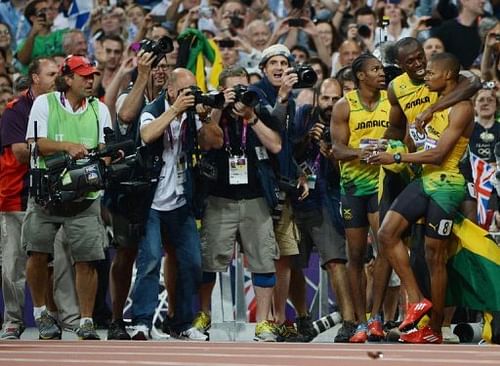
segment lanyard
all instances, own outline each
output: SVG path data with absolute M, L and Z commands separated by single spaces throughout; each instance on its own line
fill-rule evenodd
M 230 154 L 228 155 L 232 155 L 232 151 L 230 141 L 229 130 L 227 121 L 223 124 L 224 140 L 224 144 L 226 151 Z M 244 156 L 246 149 L 248 127 L 247 123 L 244 120 L 241 138 L 241 151 Z
M 313 164 L 312 169 L 314 173 L 314 174 L 318 175 L 319 170 L 320 166 L 321 153 L 319 151 L 315 159 Z
M 181 120 L 179 130 L 180 128 L 179 139 L 179 151 L 180 151 L 184 141 L 185 141 L 186 135 L 186 125 L 188 125 Z M 166 129 L 170 147 L 173 151 L 174 143 L 174 139 L 171 124 Z

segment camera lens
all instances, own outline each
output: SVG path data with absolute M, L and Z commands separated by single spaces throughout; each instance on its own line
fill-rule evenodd
M 370 29 L 367 25 L 363 24 L 362 24 L 358 26 L 358 32 L 359 36 L 360 36 L 364 38 L 370 38 L 371 34 L 371 30 Z

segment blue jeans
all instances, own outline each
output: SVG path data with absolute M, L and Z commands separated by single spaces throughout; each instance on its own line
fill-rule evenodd
M 182 207 L 171 211 L 161 211 L 150 209 L 146 225 L 146 232 L 139 245 L 138 255 L 136 260 L 137 272 L 132 294 L 132 316 L 135 324 L 145 324 L 151 329 L 154 312 L 158 302 L 160 269 L 163 250 L 160 226 L 164 227 L 169 243 L 175 251 L 177 268 L 174 317 L 170 323 L 173 331 L 178 333 L 190 328 L 194 317 L 193 304 L 193 295 L 197 293 L 201 278 L 201 252 L 200 239 L 194 218 L 186 204 Z

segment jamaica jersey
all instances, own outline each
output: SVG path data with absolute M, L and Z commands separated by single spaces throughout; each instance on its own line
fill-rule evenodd
M 469 139 L 465 137 L 461 136 L 451 151 L 446 157 L 442 164 L 438 166 L 430 164 L 424 164 L 423 169 L 423 174 L 424 176 L 437 171 L 457 174 L 459 173 L 459 163 L 467 148 Z M 447 127 L 449 123 L 448 119 L 451 108 L 449 108 L 443 111 L 434 113 L 433 119 L 431 121 L 425 128 L 427 133 L 425 145 L 425 151 L 435 147 L 443 132 Z
M 444 160 L 439 166 L 431 164 L 424 164 L 422 179 L 424 191 L 447 212 L 451 212 L 454 208 L 458 207 L 463 200 L 465 195 L 465 180 L 463 176 L 459 171 L 459 162 L 466 150 L 469 139 L 465 137 L 461 136 Z M 426 135 L 425 150 L 431 149 L 435 147 L 443 132 L 447 127 L 449 123 L 448 117 L 451 108 L 442 111 L 434 113 L 433 119 L 426 127 Z
M 388 120 L 389 118 L 390 104 L 388 100 L 386 91 L 381 91 L 379 102 L 373 110 L 368 110 L 362 103 L 356 90 L 346 93 L 345 97 L 349 105 L 350 112 L 349 117 L 349 125 L 350 135 L 348 147 L 356 149 L 360 147 L 361 140 L 366 139 L 378 139 L 382 138 L 389 124 Z M 352 161 L 341 162 L 341 183 L 342 193 L 357 196 L 371 195 L 377 192 L 378 188 L 379 166 L 369 165 L 358 160 L 350 160 Z
M 415 144 L 417 150 L 421 150 L 425 143 L 425 135 L 416 131 L 414 124 L 415 119 L 417 115 L 425 111 L 428 107 L 436 102 L 438 98 L 438 93 L 430 91 L 424 82 L 416 83 L 410 79 L 407 73 L 405 73 L 395 78 L 392 82 L 392 88 L 400 106 L 407 119 L 409 129 L 409 133 Z

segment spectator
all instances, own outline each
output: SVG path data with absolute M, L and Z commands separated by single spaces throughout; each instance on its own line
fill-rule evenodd
M 445 52 L 444 46 L 442 42 L 439 38 L 434 37 L 430 37 L 423 42 L 423 46 L 426 58 L 426 59 L 430 59 L 432 55 Z
M 2 116 L 5 109 L 9 101 L 11 101 L 14 97 L 12 88 L 3 86 L 0 86 L 0 116 Z
M 331 75 L 335 75 L 342 68 L 351 65 L 353 60 L 361 54 L 361 49 L 360 45 L 356 42 L 352 40 L 346 40 L 340 45 L 338 52 L 335 52 L 332 56 L 332 68 Z
M 49 2 L 45 0 L 33 0 L 25 7 L 25 16 L 29 21 L 32 26 L 27 38 L 19 43 L 16 53 L 16 57 L 22 65 L 21 70 L 23 74 L 27 73 L 28 64 L 35 58 L 44 57 L 50 57 L 58 55 L 64 55 L 64 51 L 62 45 L 63 35 L 68 30 L 57 30 L 53 32 L 51 30 L 55 14 L 49 8 Z
M 65 56 L 70 55 L 87 56 L 88 50 L 88 44 L 85 35 L 82 31 L 76 29 L 72 29 L 65 33 L 63 39 L 63 48 Z
M 19 41 L 27 36 L 29 32 L 31 27 L 29 22 L 26 18 L 23 13 L 24 8 L 26 4 L 26 0 L 11 0 L 9 1 L 2 1 L 0 4 L 0 22 L 6 24 L 11 32 L 12 42 L 13 46 L 16 46 Z
M 0 51 L 4 59 L 2 63 L 1 63 L 8 72 L 12 74 L 13 72 L 13 66 L 12 68 L 13 58 L 12 49 L 13 45 L 13 41 L 11 33 L 9 26 L 5 23 L 0 22 Z
M 399 5 L 399 0 L 387 2 L 384 7 L 379 13 L 379 22 L 381 23 L 384 17 L 388 17 L 389 21 L 388 25 L 384 27 L 378 27 L 376 28 L 374 40 L 376 45 L 388 41 L 394 42 L 406 37 L 410 36 L 411 32 L 406 19 L 406 15 Z
M 483 15 L 484 0 L 462 0 L 460 3 L 460 8 L 458 17 L 453 19 L 448 20 L 439 27 L 432 30 L 432 35 L 441 39 L 447 52 L 454 54 L 459 60 L 462 67 L 468 69 L 473 63 L 480 52 L 481 42 L 478 29 L 478 18 Z

